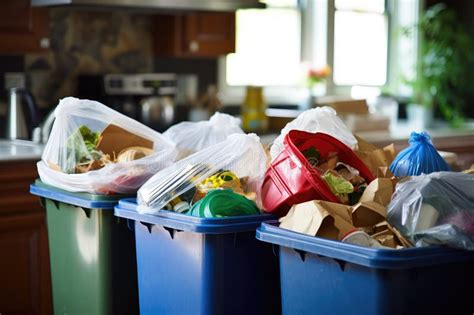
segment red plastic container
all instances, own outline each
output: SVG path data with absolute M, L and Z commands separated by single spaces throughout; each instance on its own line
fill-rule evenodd
M 311 162 L 306 159 L 302 152 L 311 147 L 316 147 L 322 157 L 326 157 L 329 153 L 336 152 L 340 161 L 349 165 L 359 170 L 360 175 L 369 183 L 375 178 L 367 167 L 350 148 L 338 140 L 331 136 L 323 133 L 312 133 L 296 130 L 291 130 L 286 136 L 284 140 L 284 149 L 280 154 L 272 163 L 266 173 L 262 186 L 262 202 L 266 212 L 282 216 L 286 214 L 292 205 L 312 200 L 324 200 L 334 202 L 339 202 L 339 199 L 334 195 L 317 170 L 311 166 Z

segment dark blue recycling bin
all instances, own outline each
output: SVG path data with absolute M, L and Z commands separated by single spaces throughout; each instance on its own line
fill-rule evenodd
M 474 310 L 474 300 L 471 293 L 474 282 L 474 252 L 437 247 L 415 248 L 394 250 L 390 249 L 374 249 L 310 236 L 276 227 L 277 222 L 266 222 L 257 231 L 257 238 L 264 242 L 279 245 L 280 273 L 283 314 L 398 314 L 472 314 Z
M 263 221 L 273 217 L 265 214 L 224 218 L 201 218 L 163 210 L 157 215 L 141 215 L 136 211 L 137 205 L 134 199 L 120 200 L 115 209 L 115 216 L 130 219 L 134 224 L 138 274 L 139 300 L 141 314 L 226 314 L 280 314 L 280 291 L 278 263 L 271 244 L 262 243 L 255 239 L 255 230 Z

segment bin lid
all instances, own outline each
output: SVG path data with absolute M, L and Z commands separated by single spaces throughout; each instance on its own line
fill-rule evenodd
M 373 268 L 388 269 L 404 269 L 456 262 L 474 261 L 474 252 L 444 247 L 432 247 L 397 249 L 383 249 L 371 248 L 312 236 L 277 227 L 279 221 L 270 221 L 262 224 L 257 230 L 256 237 L 261 241 L 270 243 L 310 253 L 319 255 Z
M 124 195 L 105 195 L 85 193 L 81 193 L 71 192 L 48 185 L 37 179 L 35 183 L 30 185 L 30 193 L 34 195 L 57 201 L 85 208 L 90 208 L 113 209 L 120 199 L 120 198 L 124 198 Z
M 209 234 L 220 234 L 242 232 L 255 231 L 260 225 L 264 221 L 275 219 L 273 215 L 265 214 L 217 218 L 203 218 L 175 212 L 174 211 L 160 210 L 157 215 L 145 214 L 141 214 L 137 212 L 137 204 L 135 198 L 121 199 L 115 209 L 115 215 L 119 217 L 125 218 L 153 225 L 158 225 L 178 230 Z

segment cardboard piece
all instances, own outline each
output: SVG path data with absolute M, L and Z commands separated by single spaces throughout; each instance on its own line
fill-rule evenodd
M 400 246 L 396 240 L 394 235 L 391 231 L 387 229 L 387 230 L 380 232 L 371 236 L 373 238 L 378 241 L 381 245 L 393 248 L 397 248 L 397 246 Z
M 97 145 L 97 149 L 108 155 L 112 157 L 117 157 L 120 152 L 125 149 L 131 147 L 143 147 L 153 149 L 153 141 L 142 137 L 128 131 L 116 125 L 110 124 L 102 131 Z
M 392 180 L 387 178 L 377 178 L 369 184 L 360 198 L 359 202 L 364 202 L 373 201 L 385 207 L 388 205 L 391 200 L 392 195 L 394 191 L 394 184 Z
M 369 112 L 367 103 L 365 99 L 354 99 L 347 97 L 342 96 L 342 97 L 327 96 L 325 97 L 318 97 L 316 101 L 316 106 L 329 106 L 335 109 L 339 117 L 340 116 L 344 116 L 348 114 L 368 114 Z
M 378 148 L 359 137 L 356 134 L 355 136 L 358 141 L 358 149 L 354 151 L 358 157 L 359 157 L 374 175 L 378 177 L 389 178 L 393 177 L 389 169 L 390 164 L 392 163 L 395 157 L 395 149 L 393 144 L 387 146 L 383 148 Z
M 381 221 L 385 220 L 386 216 L 386 208 L 376 202 L 372 201 L 367 201 L 365 202 L 360 202 L 353 207 L 352 214 L 352 218 L 354 226 L 359 227 L 368 227 L 373 226 Z
M 392 180 L 387 178 L 379 178 L 371 182 L 364 192 L 359 203 L 353 206 L 318 200 L 310 201 L 293 206 L 285 217 L 280 218 L 280 227 L 306 234 L 325 238 L 341 240 L 345 235 L 356 230 L 360 230 L 365 232 L 370 235 L 381 244 L 390 248 L 411 247 L 411 244 L 397 231 L 386 222 L 386 207 L 390 201 L 394 188 L 394 184 Z
M 407 239 L 394 227 L 389 224 L 387 224 L 388 229 L 393 233 L 400 242 L 403 247 L 408 248 L 415 246 Z
M 349 213 L 349 207 L 342 205 L 343 207 L 347 207 L 347 209 L 343 209 L 339 207 L 331 208 L 328 204 L 340 206 L 339 204 L 327 203 L 323 206 L 320 201 L 311 201 L 299 204 L 293 206 L 285 217 L 280 218 L 280 227 L 297 232 L 319 237 L 337 240 L 356 228 L 349 222 L 345 219 L 350 218 Z

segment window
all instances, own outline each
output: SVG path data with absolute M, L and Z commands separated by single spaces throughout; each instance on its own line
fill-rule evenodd
M 295 98 L 302 98 L 299 90 L 302 82 L 301 59 L 301 11 L 296 0 L 266 0 L 267 9 L 246 9 L 238 10 L 236 14 L 236 52 L 221 59 L 219 63 L 219 85 L 225 100 L 230 100 L 231 103 L 240 103 L 244 97 L 245 86 L 252 85 L 265 86 L 265 98 L 270 102 L 295 102 Z
M 408 77 L 416 59 L 416 38 L 407 38 L 400 35 L 402 28 L 416 23 L 419 11 L 419 0 L 388 1 L 379 0 L 266 0 L 268 8 L 263 10 L 247 9 L 237 11 L 236 44 L 236 53 L 230 54 L 219 61 L 219 85 L 225 101 L 235 104 L 240 103 L 244 96 L 246 85 L 260 85 L 265 87 L 265 96 L 269 103 L 288 103 L 297 104 L 307 97 L 307 91 L 304 85 L 304 64 L 308 63 L 318 67 L 328 64 L 332 67 L 333 72 L 326 85 L 315 91 L 317 94 L 348 95 L 355 97 L 366 97 L 379 94 L 383 87 L 393 93 L 400 93 L 404 89 L 403 80 Z
M 237 11 L 236 24 L 236 53 L 227 55 L 226 64 L 226 82 L 231 86 L 251 85 L 270 86 L 289 86 L 298 84 L 300 73 L 300 12 L 293 6 L 289 7 L 272 7 L 265 10 L 251 9 Z
M 335 0 L 334 27 L 334 46 L 333 77 L 335 85 L 350 85 L 381 86 L 385 84 L 387 75 L 388 26 L 388 17 L 385 10 L 385 0 Z

